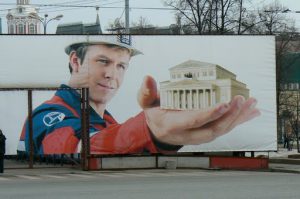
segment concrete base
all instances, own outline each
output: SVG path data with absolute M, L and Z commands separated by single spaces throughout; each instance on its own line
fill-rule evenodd
M 110 169 L 136 169 L 157 168 L 175 169 L 178 168 L 209 168 L 209 161 L 210 163 L 209 157 L 184 157 L 162 156 L 144 156 L 140 157 L 108 157 L 94 158 L 90 159 L 89 164 L 89 170 Z
M 111 169 L 153 169 L 157 168 L 162 169 L 190 168 L 215 169 L 215 168 L 222 169 L 230 169 L 249 170 L 268 169 L 269 159 L 267 158 L 260 158 L 238 157 L 203 157 L 181 156 L 137 156 L 135 157 L 106 157 L 96 158 L 90 159 L 89 166 L 90 170 Z
M 268 158 L 257 158 L 237 157 L 210 157 L 210 168 L 227 169 L 249 170 L 268 169 Z
M 156 157 L 150 156 L 146 156 L 142 157 L 110 157 L 94 158 L 90 159 L 89 166 L 90 170 L 107 169 L 138 169 L 155 168 L 156 166 Z
M 209 157 L 185 157 L 179 156 L 175 157 L 169 156 L 159 156 L 158 159 L 158 168 L 165 168 L 166 162 L 170 162 L 171 161 L 176 162 L 177 168 L 208 168 L 209 166 Z

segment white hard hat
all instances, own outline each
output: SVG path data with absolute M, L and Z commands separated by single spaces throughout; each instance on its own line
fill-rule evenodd
M 73 41 L 65 47 L 65 52 L 69 55 L 71 51 L 75 50 L 79 45 L 84 44 L 90 45 L 103 44 L 110 44 L 126 48 L 130 51 L 131 56 L 136 56 L 134 55 L 142 54 L 142 52 L 136 49 L 132 46 L 132 39 L 131 35 L 88 35 L 84 37 L 83 36 L 79 36 L 75 37 Z

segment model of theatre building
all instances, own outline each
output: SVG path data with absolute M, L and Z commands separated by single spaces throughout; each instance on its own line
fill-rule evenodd
M 236 95 L 241 95 L 248 99 L 249 95 L 249 90 L 245 84 L 236 80 L 236 75 L 222 67 L 218 65 L 214 64 L 191 60 L 186 61 L 169 69 L 171 79 L 168 81 L 160 82 L 160 86 L 161 108 L 170 109 L 184 110 L 201 109 L 210 107 L 223 102 L 228 102 Z

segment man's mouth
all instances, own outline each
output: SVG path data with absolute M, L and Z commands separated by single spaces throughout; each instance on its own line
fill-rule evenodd
M 106 89 L 115 89 L 115 88 L 107 84 L 99 83 L 97 83 L 97 85 Z

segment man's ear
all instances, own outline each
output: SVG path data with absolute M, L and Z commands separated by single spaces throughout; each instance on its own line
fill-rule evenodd
M 69 56 L 69 61 L 71 68 L 72 66 L 72 71 L 74 72 L 78 72 L 79 70 L 79 68 L 81 64 L 80 65 L 80 60 L 77 55 L 75 51 L 72 51 Z

